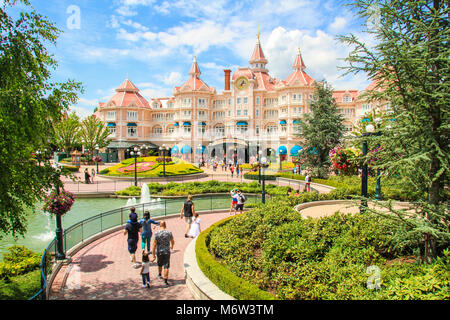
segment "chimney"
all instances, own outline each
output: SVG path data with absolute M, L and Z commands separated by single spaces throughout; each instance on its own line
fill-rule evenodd
M 230 89 L 230 78 L 231 70 L 227 69 L 224 70 L 225 74 L 225 90 L 229 91 Z

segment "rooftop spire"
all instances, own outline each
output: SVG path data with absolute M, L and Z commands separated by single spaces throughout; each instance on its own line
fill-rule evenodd
M 304 70 L 306 67 L 302 58 L 301 54 L 300 45 L 297 49 L 297 55 L 294 62 L 293 66 L 294 70 Z
M 201 74 L 201 72 L 197 63 L 196 55 L 194 55 L 194 58 L 193 63 L 188 74 L 192 76 L 190 77 L 195 77 L 199 78 Z
M 264 55 L 260 42 L 260 36 L 259 27 L 258 25 L 257 38 L 257 39 L 255 47 L 252 55 L 249 61 L 252 66 L 253 69 L 258 69 L 265 70 L 265 66 L 268 62 Z

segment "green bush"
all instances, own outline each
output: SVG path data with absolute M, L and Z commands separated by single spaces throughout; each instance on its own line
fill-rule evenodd
M 100 171 L 99 170 L 99 174 L 105 174 L 105 175 L 109 173 L 110 169 L 109 171 L 109 168 L 106 168 L 104 169 Z
M 259 180 L 259 173 L 258 171 L 254 172 L 255 171 L 249 171 L 251 172 L 244 173 L 244 179 L 255 180 Z M 264 174 L 264 178 L 266 181 L 269 180 L 276 180 L 277 176 L 279 176 L 279 174 L 275 172 L 271 171 L 266 171 Z M 262 177 L 261 178 L 262 180 Z
M 450 299 L 449 286 L 450 274 L 448 249 L 431 265 L 418 265 L 411 261 L 394 262 L 413 255 L 414 247 L 396 247 L 394 239 L 400 230 L 392 221 L 377 215 L 367 213 L 354 215 L 337 213 L 332 216 L 319 219 L 303 218 L 293 208 L 294 204 L 311 201 L 318 193 L 309 193 L 294 197 L 286 197 L 271 201 L 212 229 L 209 233 L 207 245 L 213 256 L 223 265 L 237 276 L 263 290 L 274 293 L 278 299 L 341 299 Z M 381 274 L 381 290 L 372 290 L 367 287 L 368 274 L 367 267 L 372 265 L 379 267 Z
M 8 280 L 4 279 L 0 279 L 0 300 L 27 300 L 34 296 L 40 289 L 41 283 L 41 277 L 40 270 L 34 270 L 25 274 L 11 277 Z
M 211 255 L 208 250 L 209 232 L 214 229 L 214 227 L 225 223 L 232 217 L 214 224 L 199 235 L 196 242 L 196 246 L 195 250 L 198 264 L 203 273 L 223 291 L 237 299 L 244 300 L 271 300 L 275 299 L 274 296 L 267 292 L 259 289 L 254 285 L 247 281 L 244 281 L 232 273 L 224 266 L 216 261 Z
M 0 262 L 0 279 L 8 278 L 14 276 L 25 274 L 39 268 L 41 256 L 38 254 L 23 246 L 16 246 L 9 247 L 3 257 L 3 262 Z

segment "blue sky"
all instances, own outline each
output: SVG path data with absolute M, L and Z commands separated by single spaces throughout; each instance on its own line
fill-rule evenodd
M 63 32 L 58 40 L 57 46 L 50 49 L 60 64 L 52 76 L 54 81 L 63 81 L 69 78 L 83 83 L 86 92 L 80 95 L 79 103 L 71 108 L 81 116 L 88 116 L 100 102 L 106 102 L 114 93 L 114 89 L 124 81 L 128 72 L 130 80 L 137 85 L 146 98 L 171 96 L 173 87 L 184 84 L 195 54 L 202 73 L 202 79 L 210 86 L 216 87 L 217 92 L 222 92 L 224 84 L 224 69 L 229 67 L 233 71 L 240 67 L 246 67 L 255 45 L 258 27 L 261 34 L 261 44 L 269 63 L 267 67 L 271 76 L 286 79 L 292 71 L 292 65 L 299 45 L 309 74 L 317 80 L 326 79 L 336 89 L 363 89 L 369 84 L 363 75 L 339 78 L 343 72 L 336 67 L 345 64 L 338 58 L 344 58 L 350 50 L 335 40 L 336 35 L 354 33 L 361 36 L 361 24 L 344 5 L 345 1 L 337 0 L 234 1 L 174 0 L 166 1 L 144 0 L 30 0 L 35 9 L 55 23 Z

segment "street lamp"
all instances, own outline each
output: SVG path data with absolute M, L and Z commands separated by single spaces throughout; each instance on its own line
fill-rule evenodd
M 56 231 L 55 229 L 56 237 L 56 250 L 57 248 L 56 256 L 56 260 L 62 260 L 66 259 L 66 256 L 64 252 L 63 233 L 61 214 L 56 214 Z M 58 180 L 58 182 L 56 185 L 56 191 L 58 197 L 60 193 L 60 187 L 59 183 L 60 183 L 61 168 L 57 167 L 56 169 L 55 167 L 55 173 Z
M 159 149 L 162 153 L 163 155 L 163 174 L 164 178 L 166 176 L 165 169 L 165 161 L 166 163 L 165 156 L 167 150 L 168 152 L 169 148 L 164 145 L 166 144 L 163 144 L 161 148 L 160 146 Z
M 258 183 L 261 184 L 261 162 L 262 150 L 259 150 L 258 153 L 258 160 L 257 158 L 258 162 Z
M 368 188 L 368 166 L 366 160 L 362 168 L 362 177 L 361 192 L 361 196 L 364 198 L 361 203 L 360 212 L 362 213 L 366 210 L 367 206 Z M 381 135 L 381 131 L 375 132 L 375 126 L 369 123 L 365 128 L 366 132 L 361 135 L 364 137 L 375 135 Z M 381 188 L 380 173 L 377 169 L 377 183 L 375 199 L 380 200 L 381 198 Z M 367 139 L 364 139 L 363 144 L 363 150 L 362 150 L 364 160 L 367 155 L 368 151 L 368 144 Z M 378 127 L 382 119 L 378 118 L 374 120 Z M 367 118 L 362 121 L 367 119 Z
M 133 151 L 130 152 L 130 155 L 133 156 L 134 156 L 134 162 L 135 166 L 134 175 L 134 185 L 137 186 L 137 157 L 141 155 L 140 151 L 139 151 L 138 147 L 134 147 Z
M 261 157 L 261 165 L 263 169 L 262 174 L 262 198 L 261 200 L 264 205 L 265 203 L 265 177 L 264 172 L 265 174 L 265 169 L 269 166 L 269 162 L 271 162 L 265 157 Z
M 99 155 L 99 148 L 98 143 L 95 147 L 96 153 L 97 158 Z M 99 171 L 98 164 L 99 163 L 96 158 L 96 173 L 99 174 Z

